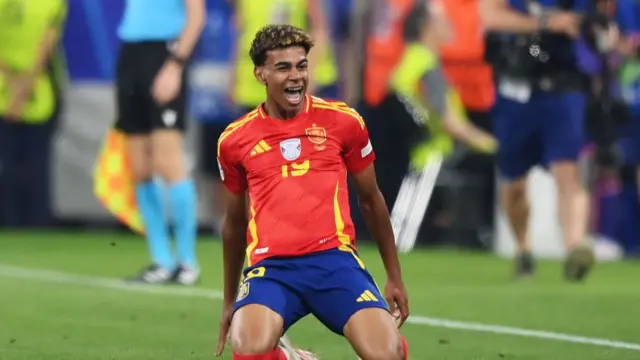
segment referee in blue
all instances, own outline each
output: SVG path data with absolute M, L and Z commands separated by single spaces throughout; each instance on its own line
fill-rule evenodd
M 136 187 L 136 199 L 144 221 L 152 263 L 131 280 L 149 283 L 175 283 L 191 285 L 199 280 L 199 269 L 196 257 L 197 220 L 196 215 L 196 189 L 185 164 L 184 143 L 184 133 L 186 126 L 186 109 L 187 67 L 190 56 L 199 38 L 206 21 L 206 11 L 205 0 L 127 0 L 124 14 L 118 32 L 121 44 L 116 73 L 117 111 L 116 128 L 128 135 L 127 151 Z M 171 214 L 177 251 L 175 255 L 171 251 L 169 230 L 158 185 L 152 181 L 154 176 L 160 176 L 168 186 L 169 210 Z

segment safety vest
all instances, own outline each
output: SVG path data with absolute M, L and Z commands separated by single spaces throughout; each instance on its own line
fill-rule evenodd
M 451 137 L 446 133 L 442 127 L 442 121 L 433 115 L 424 101 L 423 91 L 429 91 L 422 88 L 422 80 L 425 74 L 437 67 L 438 63 L 438 59 L 434 53 L 424 46 L 418 43 L 411 43 L 406 46 L 401 58 L 391 77 L 389 87 L 400 97 L 405 101 L 408 101 L 414 110 L 419 111 L 425 119 L 431 135 L 426 145 L 430 152 L 436 153 L 444 155 L 449 153 L 453 148 L 454 143 Z M 448 94 L 448 101 L 455 101 L 455 99 Z M 453 107 L 459 109 L 458 105 Z
M 389 80 L 394 69 L 402 56 L 404 45 L 403 23 L 406 17 L 413 7 L 415 0 L 376 0 L 371 3 L 372 10 L 371 19 L 371 31 L 368 35 L 366 47 L 363 94 L 365 101 L 369 106 L 378 106 L 386 96 Z
M 458 92 L 466 108 L 478 111 L 486 111 L 492 106 L 495 100 L 495 92 L 491 69 L 484 61 L 484 53 L 485 49 L 482 26 L 478 6 L 478 0 L 447 0 L 442 2 L 452 28 L 453 38 L 440 49 L 440 56 L 445 74 L 452 85 Z
M 248 54 L 255 35 L 263 26 L 270 24 L 289 24 L 304 29 L 308 29 L 307 12 L 307 0 L 237 0 L 236 13 L 238 17 L 239 27 L 236 67 L 236 79 L 234 99 L 237 104 L 245 106 L 255 106 L 265 101 L 266 94 L 264 87 L 256 81 L 253 70 L 254 66 Z M 318 87 L 330 85 L 336 82 L 338 78 L 338 72 L 333 51 L 331 46 L 327 46 L 323 57 L 316 66 L 312 75 L 313 80 Z
M 26 73 L 33 69 L 40 51 L 41 40 L 52 24 L 57 22 L 62 25 L 65 21 L 59 21 L 66 17 L 67 10 L 66 1 L 62 0 L 0 0 L 0 37 L 1 41 L 0 52 L 0 62 L 7 66 L 16 74 Z M 30 124 L 41 124 L 47 122 L 54 112 L 56 105 L 56 90 L 52 72 L 44 70 L 36 79 L 30 99 L 25 108 L 20 120 Z M 10 105 L 11 97 L 9 86 L 9 77 L 0 72 L 0 114 L 6 114 Z

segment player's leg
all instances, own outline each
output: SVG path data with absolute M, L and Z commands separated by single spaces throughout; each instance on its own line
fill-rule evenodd
M 294 359 L 290 344 L 280 344 L 280 338 L 290 326 L 308 313 L 301 299 L 292 289 L 296 285 L 295 272 L 284 270 L 278 267 L 270 267 L 274 260 L 266 260 L 259 266 L 251 268 L 245 270 L 245 277 L 240 287 L 231 324 L 230 333 L 231 346 L 235 360 L 281 360 Z
M 137 49 L 138 44 L 124 44 L 121 48 L 117 71 L 117 119 L 116 128 L 127 134 L 127 155 L 135 187 L 136 201 L 144 222 L 152 264 L 131 280 L 155 283 L 168 281 L 175 266 L 175 261 L 172 257 L 169 240 L 168 230 L 162 206 L 160 190 L 152 179 L 151 173 L 150 124 L 150 104 L 147 96 L 140 92 L 139 78 L 144 66 L 138 58 L 142 50 Z
M 152 99 L 151 120 L 152 131 L 151 136 L 152 168 L 153 173 L 161 177 L 167 186 L 169 207 L 172 220 L 179 264 L 173 277 L 174 282 L 190 286 L 199 280 L 199 269 L 196 254 L 197 220 L 197 203 L 195 183 L 191 177 L 187 164 L 184 143 L 184 132 L 186 128 L 186 113 L 187 69 L 183 69 L 182 79 L 182 85 L 177 97 L 167 104 L 156 104 Z M 150 88 L 169 55 L 166 44 L 159 43 L 148 49 L 148 71 L 145 75 L 145 80 Z
M 498 165 L 502 182 L 499 192 L 500 196 L 500 203 L 506 214 L 516 240 L 515 277 L 525 277 L 533 274 L 535 268 L 528 231 L 529 215 L 529 203 L 526 192 L 526 176 L 529 170 L 540 161 L 540 144 L 537 130 L 540 119 L 535 118 L 535 100 L 531 99 L 529 103 L 522 103 L 499 96 L 493 113 L 494 131 L 499 144 L 498 156 Z
M 565 275 L 568 280 L 581 280 L 587 273 L 595 260 L 591 247 L 585 242 L 588 223 L 588 196 L 581 180 L 577 161 L 585 141 L 585 132 L 584 128 L 586 100 L 584 94 L 577 92 L 566 93 L 549 94 L 545 101 L 544 108 L 546 122 L 543 135 L 544 147 L 544 162 L 549 165 L 557 184 L 558 192 L 558 211 L 564 239 L 569 253 L 565 268 Z
M 369 273 L 365 270 L 364 265 L 355 252 L 347 247 L 342 247 L 343 250 L 332 250 L 309 258 L 317 272 L 315 276 L 322 279 L 322 281 L 309 282 L 306 286 L 309 290 L 305 292 L 304 297 L 312 313 L 326 326 L 334 332 L 345 336 L 352 346 L 359 357 L 364 360 L 402 360 L 407 358 L 407 348 L 406 343 L 400 334 L 395 321 L 389 312 L 384 298 Z

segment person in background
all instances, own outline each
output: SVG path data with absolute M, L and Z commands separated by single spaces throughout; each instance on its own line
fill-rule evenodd
M 354 48 L 358 49 L 362 46 L 361 57 L 354 57 L 354 68 L 363 68 L 361 113 L 366 120 L 370 135 L 372 145 L 376 150 L 376 164 L 379 186 L 388 206 L 392 206 L 399 186 L 397 173 L 405 174 L 406 168 L 398 164 L 397 158 L 405 153 L 402 148 L 398 147 L 394 139 L 400 136 L 397 132 L 399 128 L 395 121 L 400 114 L 384 111 L 384 101 L 388 94 L 389 82 L 392 74 L 403 54 L 405 43 L 403 37 L 403 25 L 406 17 L 413 7 L 415 0 L 376 0 L 368 1 L 358 0 L 357 13 L 354 19 Z
M 251 42 L 256 32 L 268 24 L 288 24 L 309 30 L 316 43 L 314 52 L 310 57 L 310 66 L 311 82 L 307 90 L 310 94 L 337 95 L 337 87 L 338 71 L 334 58 L 334 51 L 330 42 L 330 29 L 325 10 L 326 0 L 235 0 L 235 22 L 238 33 L 235 52 L 235 65 L 234 78 L 232 82 L 235 86 L 230 89 L 231 97 L 239 109 L 239 113 L 244 113 L 253 109 L 265 100 L 264 90 L 255 80 L 253 74 L 254 65 L 246 55 L 250 48 Z
M 585 142 L 585 118 L 586 102 L 584 80 L 575 51 L 576 40 L 580 35 L 580 15 L 588 10 L 586 1 L 574 1 L 570 4 L 555 0 L 539 0 L 536 7 L 526 0 L 481 0 L 480 13 L 486 30 L 507 34 L 500 38 L 499 59 L 492 60 L 496 74 L 498 94 L 493 115 L 494 131 L 500 143 L 498 154 L 498 165 L 504 184 L 501 189 L 501 201 L 517 241 L 517 253 L 515 265 L 516 278 L 531 277 L 535 269 L 528 232 L 529 204 L 527 197 L 526 177 L 530 169 L 539 164 L 549 168 L 556 181 L 558 192 L 558 213 L 567 250 L 563 276 L 569 281 L 580 281 L 588 274 L 595 261 L 593 250 L 586 238 L 588 215 L 588 198 L 577 167 L 577 160 Z M 534 41 L 540 52 L 530 52 L 529 48 Z M 525 38 L 524 46 L 514 39 L 518 37 Z M 541 41 L 531 35 L 540 34 Z
M 191 115 L 200 123 L 199 136 L 199 157 L 200 169 L 204 175 L 207 188 L 200 191 L 204 195 L 211 191 L 211 210 L 214 232 L 221 234 L 226 203 L 224 187 L 221 182 L 216 156 L 218 138 L 236 115 L 234 105 L 227 97 L 228 90 L 231 85 L 227 80 L 233 77 L 228 74 L 234 68 L 233 59 L 233 47 L 235 39 L 235 33 L 233 21 L 233 5 L 230 0 L 214 0 L 207 2 L 208 18 L 213 19 L 207 23 L 207 27 L 204 31 L 192 67 L 192 75 L 200 77 L 197 81 L 193 81 L 190 96 L 192 107 Z M 200 70 L 205 68 L 204 75 Z
M 186 126 L 186 69 L 189 59 L 204 26 L 206 13 L 204 0 L 128 0 L 118 33 L 122 42 L 117 67 L 117 117 L 116 128 L 127 135 L 127 153 L 136 188 L 136 201 L 142 216 L 151 255 L 152 263 L 131 280 L 149 283 L 165 283 L 170 281 L 187 285 L 194 284 L 200 278 L 196 254 L 196 189 L 186 168 L 183 136 Z M 169 207 L 174 223 L 174 233 L 177 246 L 177 262 L 170 248 L 168 225 L 163 209 L 161 193 L 158 183 L 153 181 L 154 176 L 160 177 L 168 186 Z
M 469 121 L 486 131 L 491 131 L 491 121 L 490 112 L 495 100 L 495 89 L 491 67 L 484 60 L 485 47 L 478 0 L 448 0 L 440 2 L 444 15 L 448 18 L 450 26 L 450 36 L 439 49 L 442 69 L 449 83 L 459 94 Z M 482 202 L 481 207 L 483 215 L 482 224 L 493 229 L 494 224 L 495 188 L 495 154 L 487 154 L 475 153 L 465 157 L 458 166 L 458 169 L 472 173 L 482 180 L 478 181 L 486 185 L 482 187 Z
M 0 221 L 9 227 L 46 227 L 53 224 L 51 209 L 51 165 L 52 142 L 56 127 L 61 101 L 60 55 L 58 46 L 67 14 L 67 2 L 63 0 L 0 0 L 0 187 Z

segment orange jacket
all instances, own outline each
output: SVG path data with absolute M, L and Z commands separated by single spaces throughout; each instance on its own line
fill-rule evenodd
M 404 20 L 414 4 L 414 0 L 382 0 L 385 6 L 378 7 L 375 3 L 371 20 L 372 30 L 368 37 L 366 45 L 366 55 L 364 77 L 364 98 L 366 103 L 371 106 L 375 106 L 381 103 L 387 92 L 389 79 L 395 67 L 402 57 L 404 48 L 403 25 Z
M 444 46 L 440 49 L 443 69 L 448 79 L 458 92 L 466 109 L 480 111 L 486 111 L 493 105 L 495 98 L 495 92 L 491 68 L 483 61 L 484 51 L 484 42 L 483 31 L 478 8 L 478 0 L 447 0 L 442 2 L 452 28 L 453 38 Z

